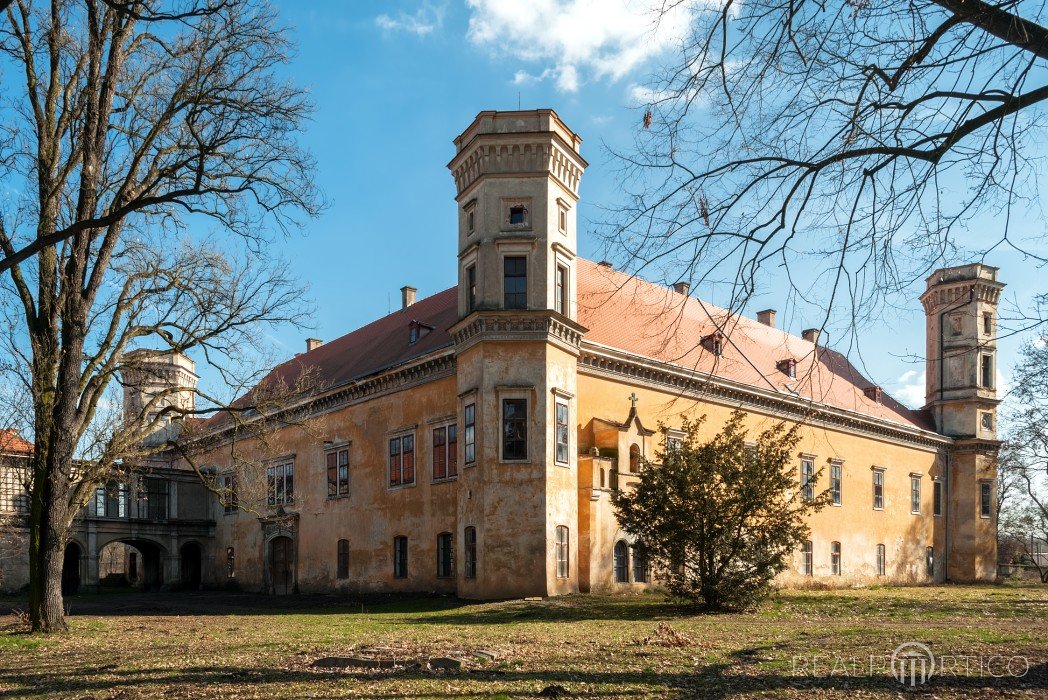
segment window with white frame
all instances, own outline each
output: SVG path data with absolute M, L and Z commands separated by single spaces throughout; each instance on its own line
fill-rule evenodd
M 911 502 L 911 513 L 918 514 L 921 512 L 921 475 L 911 474 L 911 492 L 910 496 Z
M 438 481 L 457 477 L 457 424 L 453 423 L 448 425 L 434 428 L 432 432 L 432 458 L 433 480 Z
M 803 543 L 802 552 L 802 560 L 803 574 L 807 576 L 813 576 L 813 544 L 811 540 L 808 540 Z
M 800 475 L 802 499 L 807 502 L 811 502 L 815 500 L 815 469 L 814 458 L 809 456 L 804 456 L 801 460 L 801 477 Z
M 980 517 L 984 518 L 988 518 L 992 517 L 993 509 L 993 496 L 992 483 L 988 481 L 982 481 L 980 484 Z
M 469 403 L 464 406 L 463 416 L 464 420 L 464 463 L 467 465 L 473 465 L 476 461 L 476 409 L 474 403 Z
M 569 557 L 569 529 L 565 526 L 556 526 L 555 551 L 557 578 L 567 578 L 570 572 Z
M 283 461 L 266 467 L 268 497 L 267 501 L 269 505 L 286 505 L 294 503 L 294 461 Z
M 556 436 L 555 455 L 555 459 L 558 464 L 567 465 L 570 463 L 570 452 L 569 407 L 566 399 L 557 399 L 555 402 L 555 430 Z
M 884 506 L 884 469 L 880 468 L 874 468 L 872 472 L 873 486 L 873 508 L 876 510 L 883 510 Z
M 841 544 L 838 540 L 831 543 L 831 570 L 833 575 L 840 576 L 842 572 L 841 569 Z
M 831 501 L 832 505 L 838 506 L 842 505 L 842 463 L 838 461 L 832 461 L 830 467 L 830 485 Z

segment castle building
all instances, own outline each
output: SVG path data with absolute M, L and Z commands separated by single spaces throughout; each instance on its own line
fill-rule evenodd
M 781 583 L 792 586 L 815 579 L 830 585 L 956 580 L 989 582 L 996 574 L 994 477 L 996 452 L 995 331 L 1000 284 L 996 268 L 978 264 L 941 270 L 929 277 L 922 301 L 927 319 L 927 406 L 911 411 L 862 376 L 844 356 L 822 345 L 814 328 L 796 337 L 776 327 L 774 310 L 761 311 L 755 320 L 726 312 L 691 296 L 687 284 L 665 287 L 578 257 L 576 214 L 585 162 L 579 137 L 551 110 L 481 112 L 457 139 L 450 165 L 457 191 L 456 286 L 417 301 L 413 287 L 403 288 L 403 308 L 331 342 L 308 341 L 306 352 L 273 369 L 270 379 L 292 384 L 306 373 L 318 387 L 293 408 L 296 417 L 254 435 L 220 415 L 198 430 L 192 462 L 213 471 L 223 498 L 209 497 L 200 584 L 270 592 L 438 592 L 479 599 L 638 589 L 654 584 L 643 545 L 616 523 L 610 494 L 635 482 L 641 462 L 665 449 L 657 425 L 666 424 L 672 441 L 684 417 L 707 416 L 703 429 L 714 434 L 736 408 L 744 409 L 752 432 L 784 420 L 802 426 L 795 466 L 798 488 L 830 489 L 833 504 L 810 517 L 811 539 L 797 552 Z M 170 469 L 187 471 L 187 462 L 173 456 Z

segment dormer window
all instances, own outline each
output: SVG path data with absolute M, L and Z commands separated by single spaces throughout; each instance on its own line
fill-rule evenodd
M 724 337 L 719 331 L 706 336 L 701 339 L 701 345 L 708 351 L 718 357 L 722 355 L 724 343 Z
M 524 225 L 527 221 L 527 209 L 524 205 L 510 206 L 509 213 L 509 225 Z
M 785 374 L 791 379 L 796 378 L 796 360 L 792 358 L 789 358 L 778 361 L 776 366 L 779 371 Z
M 433 328 L 416 320 L 412 320 L 409 326 L 409 344 L 414 344 L 433 330 Z

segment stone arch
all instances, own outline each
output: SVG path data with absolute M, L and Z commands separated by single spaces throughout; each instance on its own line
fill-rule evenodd
M 159 542 L 149 538 L 130 536 L 115 536 L 103 540 L 98 544 L 96 556 L 100 556 L 107 546 L 114 543 L 121 543 L 131 546 L 141 554 L 141 561 L 134 564 L 136 571 L 130 573 L 133 580 L 128 581 L 133 585 L 138 585 L 147 590 L 155 590 L 173 582 L 165 580 L 165 565 L 169 556 L 167 548 Z

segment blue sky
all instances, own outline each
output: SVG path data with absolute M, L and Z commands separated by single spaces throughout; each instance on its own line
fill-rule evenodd
M 318 110 L 303 139 L 319 161 L 318 181 L 331 205 L 322 217 L 310 223 L 304 236 L 279 240 L 276 249 L 308 284 L 316 306 L 315 335 L 328 341 L 397 308 L 400 286 L 411 283 L 423 297 L 455 284 L 455 224 L 454 186 L 445 165 L 453 154 L 452 139 L 483 109 L 553 107 L 584 139 L 582 151 L 590 166 L 583 179 L 579 223 L 580 254 L 590 258 L 602 258 L 596 239 L 587 234 L 606 206 L 616 205 L 615 162 L 606 147 L 627 147 L 640 123 L 645 83 L 664 60 L 671 59 L 677 25 L 666 24 L 656 36 L 640 36 L 647 29 L 630 3 L 565 0 L 407 0 L 373 3 L 332 0 L 305 2 L 277 2 L 299 48 L 289 67 L 292 79 L 311 90 Z M 923 397 L 922 369 L 905 356 L 923 354 L 924 317 L 915 295 L 865 331 L 859 359 L 872 379 L 903 400 L 918 405 Z M 1034 266 L 1012 254 L 1000 254 L 987 261 L 1000 266 L 1011 293 L 1024 300 L 1040 288 Z M 303 333 L 282 328 L 273 334 L 285 357 L 304 349 Z M 819 321 L 800 311 L 779 318 L 794 333 Z M 752 309 L 778 306 L 775 280 L 768 280 Z M 1017 342 L 1003 341 L 1000 366 L 1006 372 Z M 699 292 L 717 304 L 715 288 Z M 1030 225 L 1044 228 L 1043 217 Z

